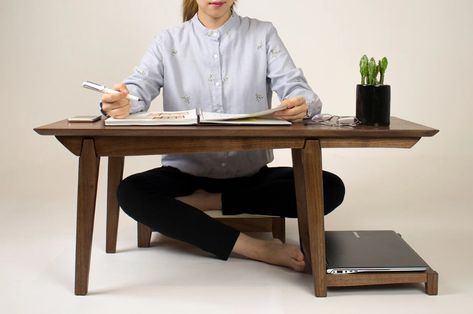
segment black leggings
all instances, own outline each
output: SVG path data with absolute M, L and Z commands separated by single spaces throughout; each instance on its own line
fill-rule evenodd
M 190 195 L 199 188 L 209 192 L 222 193 L 222 214 L 229 215 L 244 213 L 270 215 L 284 217 L 297 217 L 297 212 L 293 172 L 292 168 L 286 167 L 271 168 L 264 166 L 259 172 L 252 176 L 226 179 L 215 179 L 190 175 L 172 167 L 163 167 L 132 175 L 121 182 L 118 189 L 118 201 L 123 210 L 132 218 L 167 236 L 189 243 L 213 254 L 217 257 L 224 260 L 228 258 L 239 235 L 238 231 L 210 217 L 202 211 L 175 199 L 175 197 Z M 345 192 L 344 184 L 340 178 L 333 174 L 323 171 L 325 215 L 329 213 L 342 203 Z

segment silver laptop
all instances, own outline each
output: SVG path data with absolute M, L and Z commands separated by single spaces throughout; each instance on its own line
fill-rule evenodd
M 411 271 L 424 271 L 429 267 L 416 252 L 402 239 L 400 235 L 393 231 L 382 230 L 382 231 L 325 231 L 326 243 L 327 273 L 332 274 L 345 274 L 365 272 L 388 272 Z

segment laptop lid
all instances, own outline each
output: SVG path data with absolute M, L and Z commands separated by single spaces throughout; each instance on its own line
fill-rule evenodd
M 429 267 L 422 259 L 396 232 L 387 230 L 375 231 L 326 231 L 325 235 L 326 241 L 327 273 L 336 274 L 340 274 L 366 272 L 418 271 L 424 271 Z

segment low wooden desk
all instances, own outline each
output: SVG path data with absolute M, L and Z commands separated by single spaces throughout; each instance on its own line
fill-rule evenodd
M 290 126 L 187 126 L 157 127 L 104 127 L 103 121 L 92 123 L 70 123 L 65 120 L 36 128 L 36 132 L 42 135 L 53 135 L 70 151 L 79 157 L 78 201 L 77 210 L 75 285 L 75 295 L 87 295 L 98 176 L 100 157 L 109 157 L 109 175 L 123 166 L 124 156 L 159 154 L 291 148 L 296 186 L 298 218 L 301 245 L 308 265 L 312 271 L 316 296 L 326 296 L 328 287 L 424 282 L 427 294 L 437 294 L 437 273 L 431 269 L 425 272 L 380 273 L 335 275 L 326 274 L 324 214 L 322 175 L 322 148 L 378 147 L 383 148 L 410 148 L 422 138 L 435 135 L 438 130 L 393 117 L 390 127 L 375 127 L 359 126 L 355 128 L 343 128 L 297 124 Z

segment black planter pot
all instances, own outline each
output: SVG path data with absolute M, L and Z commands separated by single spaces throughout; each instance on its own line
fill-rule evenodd
M 389 85 L 372 86 L 366 85 L 357 85 L 356 94 L 356 117 L 362 125 L 383 126 L 389 126 L 390 122 L 390 92 L 391 90 Z

